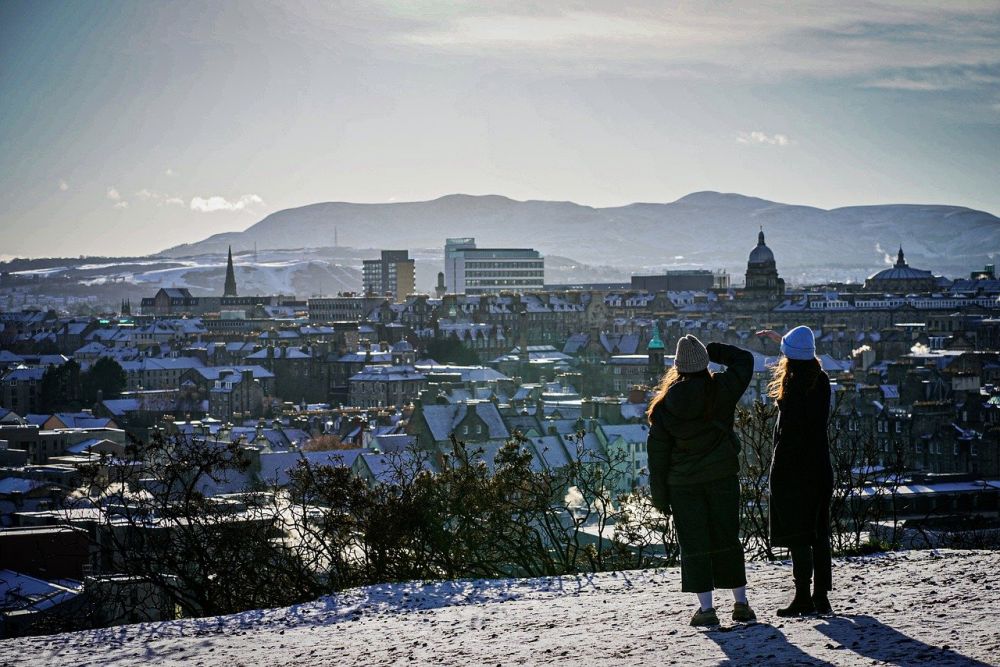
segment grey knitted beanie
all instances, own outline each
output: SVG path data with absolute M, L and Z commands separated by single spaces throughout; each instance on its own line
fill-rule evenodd
M 694 373 L 702 371 L 708 367 L 709 361 L 709 357 L 706 348 L 699 339 L 694 336 L 689 334 L 679 339 L 676 347 L 675 366 L 678 372 L 683 373 Z

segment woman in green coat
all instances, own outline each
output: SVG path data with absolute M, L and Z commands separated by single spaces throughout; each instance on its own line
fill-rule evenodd
M 732 428 L 736 404 L 746 389 L 753 373 L 754 359 L 748 351 L 730 345 L 711 343 L 706 347 L 696 337 L 688 335 L 678 341 L 674 365 L 664 376 L 647 410 L 650 429 L 648 440 L 649 474 L 653 503 L 663 513 L 672 514 L 681 552 L 682 591 L 696 593 L 699 606 L 691 621 L 694 626 L 719 624 L 713 601 L 714 588 L 732 589 L 734 598 L 733 621 L 750 622 L 756 618 L 747 601 L 744 555 L 739 535 L 739 441 Z M 723 372 L 712 373 L 707 369 L 710 361 L 726 366 Z

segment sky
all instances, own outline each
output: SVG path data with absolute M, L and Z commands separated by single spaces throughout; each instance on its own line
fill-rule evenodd
M 380 202 L 426 200 L 450 193 L 501 194 L 517 199 L 569 200 L 594 206 L 673 201 L 693 191 L 716 190 L 822 207 L 888 203 L 954 204 L 1000 213 L 1000 2 L 865 0 L 771 2 L 767 0 L 699 2 L 377 2 L 73 2 L 0 0 L 0 257 L 145 254 L 221 232 L 243 230 L 275 210 L 322 201 Z

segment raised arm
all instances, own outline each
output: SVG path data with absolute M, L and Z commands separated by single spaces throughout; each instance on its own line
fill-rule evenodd
M 717 376 L 726 390 L 731 400 L 738 401 L 749 385 L 754 369 L 754 356 L 748 351 L 739 347 L 711 341 L 706 347 L 710 360 L 715 363 L 725 365 L 727 371 Z

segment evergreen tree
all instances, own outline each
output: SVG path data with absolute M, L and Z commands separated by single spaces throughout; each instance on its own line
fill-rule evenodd
M 45 371 L 41 380 L 40 393 L 40 410 L 46 414 L 64 411 L 78 406 L 80 395 L 80 365 L 74 360 L 70 360 L 64 364 L 57 366 L 49 366 Z
M 443 364 L 470 365 L 479 365 L 481 361 L 475 351 L 465 347 L 456 335 L 452 334 L 445 338 L 435 338 L 427 345 L 426 352 L 427 356 Z
M 127 385 L 127 374 L 120 364 L 114 359 L 107 357 L 102 357 L 96 361 L 84 377 L 83 386 L 84 400 L 91 404 L 96 402 L 99 390 L 104 399 L 118 398 Z

